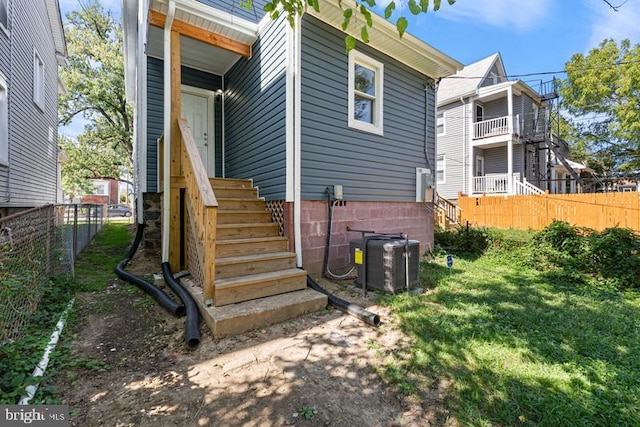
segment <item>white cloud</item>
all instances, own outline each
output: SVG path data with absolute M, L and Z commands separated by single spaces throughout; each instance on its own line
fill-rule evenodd
M 511 28 L 522 31 L 531 29 L 537 26 L 544 26 L 545 22 L 544 18 L 551 10 L 552 0 L 518 0 L 516 3 L 512 0 L 457 0 L 455 4 L 450 7 L 445 3 L 443 7 L 443 11 L 446 7 L 446 13 L 442 13 L 442 17 L 459 21 L 464 20 L 468 22 L 474 21 L 498 27 Z
M 587 50 L 598 46 L 603 39 L 612 38 L 618 41 L 629 38 L 634 43 L 640 42 L 640 2 L 628 1 L 621 6 L 618 12 L 614 11 L 601 0 L 591 0 L 589 6 L 592 12 L 590 35 L 588 42 Z M 623 1 L 611 2 L 617 5 Z

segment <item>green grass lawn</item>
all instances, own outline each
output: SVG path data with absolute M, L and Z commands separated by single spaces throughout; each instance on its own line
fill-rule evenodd
M 412 346 L 397 349 L 381 370 L 382 375 L 395 382 L 402 392 L 423 396 L 443 377 L 451 384 L 445 403 L 461 425 L 633 426 L 640 425 L 640 295 L 639 291 L 625 293 L 576 283 L 552 269 L 528 267 L 516 249 L 469 258 L 455 257 L 454 267 L 450 273 L 443 254 L 433 262 L 421 264 L 421 279 L 433 289 L 422 295 L 406 294 L 384 297 L 383 301 L 391 306 L 403 330 L 411 339 Z
M 118 221 L 105 223 L 102 230 L 95 236 L 92 242 L 78 257 L 75 268 L 76 276 L 76 281 L 82 290 L 89 291 L 100 291 L 106 288 L 115 278 L 114 270 L 117 265 L 126 255 L 131 237 L 128 230 L 128 222 Z

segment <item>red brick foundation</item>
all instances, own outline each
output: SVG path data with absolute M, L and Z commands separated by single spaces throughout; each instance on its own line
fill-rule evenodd
M 329 259 L 329 269 L 336 274 L 342 274 L 350 268 L 349 241 L 361 238 L 361 233 L 347 232 L 347 227 L 355 229 L 371 230 L 379 233 L 406 233 L 410 239 L 419 241 L 421 254 L 433 247 L 433 216 L 425 205 L 420 203 L 388 202 L 355 202 L 349 201 L 343 206 L 335 205 L 333 212 L 333 221 Z M 321 201 L 303 201 L 301 207 L 301 227 L 303 258 L 303 267 L 311 274 L 317 276 L 322 274 L 324 256 L 325 252 L 328 213 L 327 202 Z

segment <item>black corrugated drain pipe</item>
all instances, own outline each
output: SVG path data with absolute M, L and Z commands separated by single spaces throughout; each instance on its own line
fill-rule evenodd
M 307 275 L 307 286 L 317 291 L 327 295 L 330 304 L 342 311 L 357 318 L 370 325 L 377 326 L 380 324 L 380 316 L 355 304 L 350 303 L 330 293 L 315 282 L 311 276 Z
M 162 270 L 165 281 L 175 294 L 181 299 L 184 304 L 186 309 L 185 332 L 185 341 L 190 349 L 196 348 L 199 344 L 201 335 L 199 329 L 199 313 L 195 302 L 191 296 L 182 286 L 179 281 L 172 275 L 169 263 L 164 261 L 162 264 Z
M 170 313 L 176 316 L 185 316 L 185 309 L 184 305 L 179 304 L 172 300 L 164 291 L 152 284 L 124 270 L 127 265 L 134 255 L 137 250 L 143 235 L 144 224 L 137 224 L 136 236 L 132 245 L 122 261 L 115 267 L 115 274 L 121 279 L 127 282 L 135 285 L 155 299 L 161 307 Z

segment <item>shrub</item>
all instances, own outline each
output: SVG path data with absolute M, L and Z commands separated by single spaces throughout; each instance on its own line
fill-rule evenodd
M 640 287 L 640 239 L 637 234 L 630 230 L 621 228 L 610 228 L 600 232 L 585 228 L 574 227 L 565 222 L 555 221 L 532 238 L 532 246 L 538 262 L 564 269 L 565 276 L 574 278 L 577 283 L 585 280 L 576 280 L 580 276 L 590 275 L 590 282 L 595 282 L 602 285 L 612 286 L 620 290 Z
M 458 227 L 452 230 L 438 229 L 434 230 L 434 244 L 447 251 L 458 252 L 464 252 L 474 254 L 479 254 L 483 252 L 487 249 L 489 242 L 488 236 L 486 231 L 481 229 L 468 227 Z

